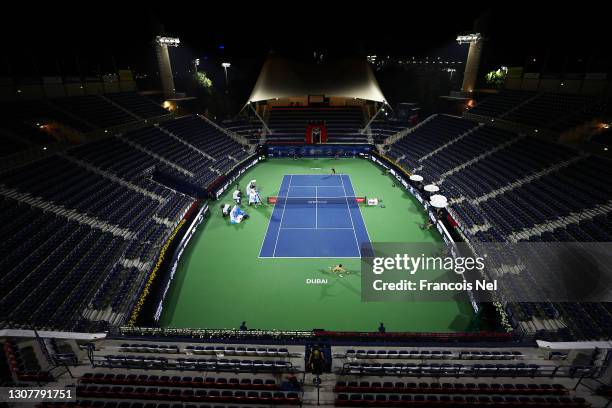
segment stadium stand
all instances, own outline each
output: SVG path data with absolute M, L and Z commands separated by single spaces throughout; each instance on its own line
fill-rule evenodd
M 110 103 L 101 96 L 97 95 L 89 95 L 85 96 L 78 96 L 66 98 L 60 98 L 52 100 L 53 104 L 64 110 L 80 117 L 99 128 L 106 128 L 128 123 L 137 120 L 136 116 Z
M 467 113 L 489 118 L 496 118 L 526 126 L 542 129 L 548 129 L 555 132 L 563 132 L 587 123 L 595 119 L 602 119 L 609 116 L 612 111 L 609 98 L 547 92 L 538 93 L 533 91 L 503 90 L 496 94 L 486 97 Z
M 122 93 L 117 93 L 105 94 L 104 97 L 121 106 L 121 107 L 142 118 L 147 118 L 158 117 L 168 115 L 168 112 L 160 106 L 147 98 L 131 92 L 126 92 Z
M 406 136 L 388 146 L 385 154 L 409 171 L 416 171 L 428 181 L 440 185 L 451 200 L 450 210 L 465 227 L 467 238 L 475 242 L 510 241 L 606 242 L 610 240 L 609 228 L 612 212 L 611 201 L 612 187 L 608 181 L 612 176 L 610 160 L 588 154 L 560 144 L 496 128 L 491 125 L 460 118 L 439 115 L 408 132 Z M 557 331 L 560 335 L 583 339 L 608 339 L 612 334 L 611 315 L 607 304 L 556 304 L 542 302 L 538 304 L 508 304 L 507 309 L 516 326 L 529 332 L 548 329 Z M 584 105 L 586 98 L 565 98 L 563 106 L 570 105 L 574 108 Z M 515 92 L 509 92 L 514 103 L 527 105 L 526 95 L 518 102 Z M 540 98 L 547 105 L 552 103 L 549 95 Z M 592 320 L 580 320 L 579 315 L 593 316 Z M 534 117 L 541 117 L 541 113 L 535 109 Z M 567 194 L 568 189 L 576 194 Z
M 375 119 L 370 126 L 372 137 L 375 144 L 381 144 L 385 142 L 387 138 L 397 134 L 397 133 L 409 128 L 412 127 L 412 124 L 406 121 L 396 120 L 389 120 Z
M 2 242 L 2 287 L 0 293 L 1 326 L 17 327 L 76 328 L 99 322 L 124 322 L 144 284 L 162 245 L 196 199 L 154 180 L 151 175 L 156 172 L 197 185 L 204 191 L 216 179 L 248 156 L 243 147 L 217 127 L 198 117 L 186 117 L 157 125 L 144 127 L 77 146 L 21 166 L 10 168 L 0 173 L 1 235 L 7 238 Z M 49 142 L 50 137 L 31 122 L 49 117 L 54 120 L 66 120 L 70 127 L 83 117 L 83 122 L 105 127 L 136 120 L 140 117 L 159 117 L 168 113 L 134 92 L 103 96 L 74 97 L 26 103 L 34 109 L 26 116 L 5 122 L 2 126 L 10 136 L 1 140 L 13 150 Z M 93 128 L 76 126 L 84 132 Z M 137 113 L 126 113 L 128 107 Z M 18 102 L 20 110 L 26 104 Z
M 509 90 L 505 89 L 496 94 L 486 97 L 483 101 L 478 103 L 475 107 L 470 110 L 471 113 L 490 117 L 501 117 L 509 111 L 526 102 L 537 95 L 537 93 L 532 91 L 525 91 Z
M 139 343 L 123 343 L 125 339 L 111 337 L 90 343 L 82 340 L 60 339 L 6 339 L 4 349 L 13 369 L 10 375 L 24 385 L 47 383 L 56 387 L 72 386 L 76 394 L 76 402 L 69 404 L 47 403 L 42 406 L 117 407 L 177 407 L 232 406 L 307 405 L 314 404 L 344 406 L 486 406 L 490 407 L 529 406 L 590 407 L 605 403 L 604 398 L 589 395 L 573 385 L 581 375 L 595 381 L 602 372 L 595 370 L 588 374 L 564 360 L 547 360 L 544 350 L 532 347 L 488 349 L 375 347 L 365 347 L 361 350 L 367 356 L 371 350 L 380 356 L 374 359 L 385 371 L 351 374 L 346 369 L 352 350 L 340 345 L 331 347 L 334 358 L 330 372 L 320 377 L 321 383 L 318 388 L 311 385 L 316 376 L 302 372 L 305 353 L 304 344 L 287 346 L 287 355 L 279 356 L 279 346 L 241 343 L 245 351 L 251 349 L 259 353 L 256 360 L 224 359 L 222 353 L 240 349 L 232 344 L 195 342 L 177 338 L 171 343 L 149 338 Z M 439 367 L 437 372 L 401 373 L 387 368 L 398 363 L 393 352 L 415 351 L 420 355 L 429 354 L 427 367 Z M 481 371 L 461 370 L 454 375 L 444 376 L 453 361 L 463 355 L 475 356 L 480 362 Z M 506 364 L 496 364 L 492 350 L 520 357 L 524 369 L 499 373 Z M 194 358 L 191 352 L 199 347 L 216 353 L 217 359 Z M 535 379 L 528 369 L 531 365 L 547 371 Z M 66 361 L 57 357 L 69 355 L 82 357 Z M 59 373 L 62 367 L 70 368 L 71 376 Z M 81 351 L 74 353 L 76 349 L 87 350 L 88 358 Z M 116 355 L 124 350 L 130 355 Z
M 303 142 L 307 124 L 310 121 L 324 122 L 327 126 L 328 138 L 328 142 L 366 142 L 367 136 L 361 133 L 364 123 L 364 118 L 363 113 L 360 107 L 332 108 L 334 107 L 320 108 L 288 107 L 275 107 L 271 109 L 269 116 L 268 125 L 273 133 L 267 136 L 267 141 L 284 142 Z
M 238 118 L 233 120 L 227 120 L 222 122 L 221 125 L 225 128 L 247 139 L 250 144 L 256 144 L 260 141 L 263 126 L 258 120 L 252 119 L 242 118 Z

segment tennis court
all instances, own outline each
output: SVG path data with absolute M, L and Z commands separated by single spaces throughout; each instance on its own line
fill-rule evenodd
M 221 215 L 220 204 L 232 202 L 233 189 L 229 190 L 211 205 L 211 211 L 186 248 L 169 291 L 160 322 L 161 327 L 214 328 L 238 328 L 242 321 L 247 321 L 248 328 L 284 330 L 310 330 L 314 329 L 372 331 L 383 321 L 388 331 L 452 332 L 465 330 L 472 318 L 471 305 L 466 302 L 363 302 L 361 298 L 361 259 L 357 257 L 317 258 L 261 258 L 262 243 L 269 229 L 280 225 L 280 219 L 270 226 L 271 216 L 283 206 L 266 205 L 243 207 L 250 217 L 244 222 L 233 224 Z M 367 196 L 382 199 L 386 207 L 361 205 L 352 210 L 353 222 L 358 211 L 365 226 L 355 228 L 351 234 L 366 234 L 371 242 L 439 242 L 441 238 L 436 230 L 423 230 L 418 227 L 428 219 L 417 200 L 395 184 L 392 178 L 371 162 L 357 158 L 344 160 L 324 159 L 274 159 L 259 164 L 246 171 L 236 183 L 243 186 L 255 178 L 262 198 L 282 195 L 279 189 L 290 184 L 287 175 L 294 174 L 291 185 L 311 187 L 308 191 L 292 191 L 284 197 L 312 197 L 326 189 L 336 191 L 327 193 L 328 197 L 341 191 L 342 179 L 345 184 L 346 196 Z M 283 227 L 323 227 L 322 221 L 335 228 L 349 225 L 348 211 L 328 206 L 323 210 L 300 210 L 300 205 L 286 203 L 286 211 L 293 211 L 300 224 L 289 224 L 283 219 Z M 349 272 L 342 277 L 331 273 L 329 267 L 341 262 Z M 293 245 L 306 246 L 302 234 L 290 238 Z M 344 176 L 328 177 L 331 166 Z M 305 178 L 298 183 L 295 174 L 312 176 Z
M 344 174 L 330 175 L 315 175 L 291 174 L 283 177 L 272 215 L 265 235 L 259 257 L 264 258 L 354 258 L 366 255 L 371 247 L 369 236 L 358 205 L 349 175 Z

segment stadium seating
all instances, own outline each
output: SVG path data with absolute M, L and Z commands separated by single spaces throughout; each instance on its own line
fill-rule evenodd
M 390 146 L 387 155 L 391 158 L 398 159 L 400 164 L 407 169 L 412 169 L 419 166 L 419 159 L 426 154 L 431 152 L 465 132 L 477 126 L 477 123 L 454 117 L 442 115 L 414 129 L 408 136 L 401 139 Z
M 10 369 L 19 381 L 35 381 L 41 383 L 52 381 L 53 378 L 48 371 L 42 370 L 32 346 L 29 346 L 21 348 L 16 341 L 9 339 L 3 345 L 4 353 Z
M 486 97 L 473 108 L 468 113 L 486 117 L 497 118 L 540 129 L 547 129 L 557 132 L 562 132 L 587 123 L 594 119 L 601 119 L 610 114 L 612 107 L 609 98 L 603 98 L 547 92 L 537 93 L 533 91 L 503 90 L 496 94 Z
M 85 96 L 78 96 L 66 98 L 60 98 L 52 100 L 53 104 L 57 106 L 63 110 L 79 117 L 99 128 L 106 128 L 124 124 L 137 120 L 138 119 L 126 111 L 112 104 L 105 100 L 100 96 L 96 95 L 87 95 Z
M 364 125 L 364 117 L 360 107 L 335 108 L 306 108 L 300 107 L 284 108 L 278 107 L 271 109 L 268 124 L 273 133 L 266 136 L 268 141 L 283 142 L 303 142 L 304 140 L 307 124 L 312 121 L 325 122 L 327 128 L 328 142 L 366 142 L 367 136 L 359 132 Z
M 387 138 L 396 134 L 401 131 L 406 129 L 412 127 L 412 124 L 407 121 L 397 120 L 390 120 L 376 119 L 371 123 L 370 127 L 373 140 L 375 144 L 379 144 L 384 143 Z
M 246 138 L 250 144 L 257 144 L 260 139 L 263 126 L 259 120 L 255 119 L 237 118 L 239 119 L 229 120 L 223 121 L 221 124 L 223 127 L 241 136 Z
M 0 308 L 3 318 L 0 324 L 16 326 L 33 323 L 43 327 L 75 327 L 88 322 L 81 316 L 86 307 L 91 322 L 119 316 L 131 307 L 162 244 L 195 199 L 151 180 L 151 169 L 190 181 L 204 189 L 248 155 L 241 145 L 204 120 L 193 116 L 168 122 L 168 128 L 150 126 L 76 147 L 0 174 L 0 183 L 3 189 L 0 233 L 6 238 L 2 244 L 3 253 L 10 254 L 1 260 L 3 285 L 0 291 Z M 110 114 L 119 110 L 103 98 L 94 96 L 84 106 L 76 98 L 58 103 L 67 108 L 73 103 L 79 105 L 79 113 L 98 125 L 108 126 L 122 121 L 123 116 Z M 111 96 L 127 107 L 142 106 L 142 115 L 162 113 L 149 105 L 141 106 L 137 94 L 123 94 Z M 14 130 L 25 139 L 36 137 L 19 127 Z M 103 113 L 105 104 L 112 107 Z
M 121 93 L 117 93 L 105 94 L 104 96 L 125 109 L 142 118 L 148 118 L 164 116 L 169 114 L 169 112 L 162 108 L 160 105 L 145 97 L 131 92 L 125 92 Z
M 345 394 L 338 394 L 335 404 L 337 406 L 406 406 L 408 407 L 419 406 L 427 407 L 460 406 L 473 407 L 477 406 L 496 407 L 518 407 L 530 406 L 537 407 L 590 407 L 590 405 L 585 399 L 578 397 L 573 398 L 550 396 L 545 397 L 529 396 L 521 396 L 517 397 L 511 396 L 481 396 L 445 395 L 439 396 L 435 395 L 417 394 L 388 395 L 384 394 L 367 394 L 355 393 Z
M 222 173 L 227 171 L 234 166 L 237 162 L 242 160 L 249 155 L 240 144 L 225 135 L 222 131 L 200 118 L 193 116 L 189 116 L 162 123 L 160 126 L 182 140 L 207 154 L 215 160 L 213 167 Z
M 550 93 L 543 93 L 513 110 L 503 117 L 504 119 L 537 127 L 548 127 L 553 123 L 558 121 L 571 113 L 579 110 L 594 102 L 593 98 L 585 96 Z
M 62 109 L 51 100 L 34 100 L 30 101 L 24 101 L 2 104 L 0 111 L 4 122 L 18 121 L 22 123 L 28 123 L 32 125 L 41 125 L 51 123 L 58 123 L 68 128 L 81 132 L 88 132 L 94 129 L 95 125 L 78 116 L 73 112 L 66 111 Z
M 491 117 L 499 117 L 537 95 L 537 93 L 533 91 L 501 90 L 498 94 L 489 95 L 483 98 L 482 102 L 477 103 L 475 107 L 470 110 L 470 113 Z
M 391 145 L 385 154 L 409 171 L 415 171 L 424 176 L 426 183 L 433 182 L 441 186 L 444 195 L 452 198 L 450 208 L 463 226 L 466 236 L 476 242 L 499 241 L 552 241 L 605 242 L 610 240 L 609 226 L 612 215 L 609 206 L 612 187 L 607 181 L 612 177 L 610 160 L 588 155 L 563 145 L 499 129 L 490 125 L 442 115 L 433 118 L 410 131 L 407 135 Z M 612 335 L 608 306 L 599 304 L 539 304 L 510 304 L 507 308 L 510 316 L 517 325 L 535 318 L 553 320 L 562 319 L 566 324 L 559 324 L 559 335 L 581 338 L 604 339 Z M 586 321 L 578 316 L 591 313 L 595 318 Z M 564 226 L 554 226 L 550 222 L 564 221 Z M 528 285 L 515 290 L 530 291 Z M 562 99 L 568 104 L 576 99 Z

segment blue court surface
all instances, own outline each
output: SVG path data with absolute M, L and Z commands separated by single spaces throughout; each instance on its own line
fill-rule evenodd
M 352 258 L 365 256 L 371 247 L 370 240 L 358 204 L 354 199 L 355 195 L 349 175 L 284 175 L 278 196 L 259 255 L 262 258 Z

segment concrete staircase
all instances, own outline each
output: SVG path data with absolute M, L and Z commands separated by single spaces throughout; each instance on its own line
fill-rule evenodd
M 449 170 L 441 175 L 441 177 L 436 184 L 442 183 L 447 177 L 460 171 L 474 164 L 492 154 L 526 137 L 525 135 L 520 135 L 491 149 L 458 166 L 454 168 Z
M 127 143 L 133 147 L 153 157 L 176 170 L 181 173 L 189 177 L 194 177 L 194 173 L 193 173 L 174 163 L 168 160 L 154 152 L 146 148 L 141 145 L 130 140 L 122 135 L 117 135 L 118 138 Z
M 159 129 L 159 130 L 175 140 L 180 143 L 186 146 L 190 149 L 203 156 L 207 159 L 212 161 L 216 161 L 216 159 L 208 154 L 204 151 L 196 147 L 190 143 L 180 138 L 170 131 L 157 124 L 153 125 Z
M 385 140 L 384 145 L 387 146 L 396 142 L 413 132 L 429 121 L 438 116 L 438 114 L 433 114 L 418 124 L 411 128 L 407 128 L 400 131 L 390 136 Z
M 481 123 L 476 126 L 461 134 L 457 137 L 444 144 L 418 159 L 419 162 L 426 160 L 436 154 L 464 138 L 478 129 L 485 125 Z
M 605 203 L 594 207 L 571 213 L 565 216 L 561 216 L 551 221 L 534 225 L 533 227 L 527 228 L 512 234 L 507 238 L 512 242 L 516 242 L 522 239 L 528 239 L 532 236 L 539 235 L 544 232 L 550 232 L 558 228 L 562 228 L 572 224 L 578 223 L 585 220 L 590 220 L 599 215 L 603 215 L 612 212 L 612 200 L 610 200 Z
M 243 147 L 248 148 L 249 144 L 247 139 L 241 135 L 223 127 L 211 120 L 202 115 L 197 115 L 197 117 L 203 120 L 212 126 L 216 128 L 243 146 Z
M 513 182 L 498 189 L 492 191 L 480 197 L 475 198 L 473 202 L 477 204 L 488 200 L 513 189 L 518 188 L 527 183 L 545 176 L 553 172 L 555 172 L 561 169 L 579 161 L 589 156 L 587 153 L 582 152 L 576 156 L 564 161 L 558 163 L 552 166 L 531 174 L 528 176 L 518 179 Z
M 116 225 L 107 222 L 90 215 L 79 212 L 73 209 L 67 208 L 42 199 L 42 198 L 33 196 L 28 193 L 22 193 L 15 189 L 10 188 L 4 185 L 0 184 L 0 195 L 25 203 L 33 207 L 65 217 L 70 220 L 76 221 L 81 224 L 87 225 L 105 232 L 109 232 L 114 235 L 123 237 L 127 239 L 133 238 L 134 232 Z
M 160 196 L 152 192 L 119 177 L 114 174 L 107 171 L 101 169 L 87 162 L 81 160 L 73 156 L 63 153 L 59 153 L 62 157 L 84 168 L 114 182 L 148 197 L 161 203 L 165 203 L 167 200 Z

